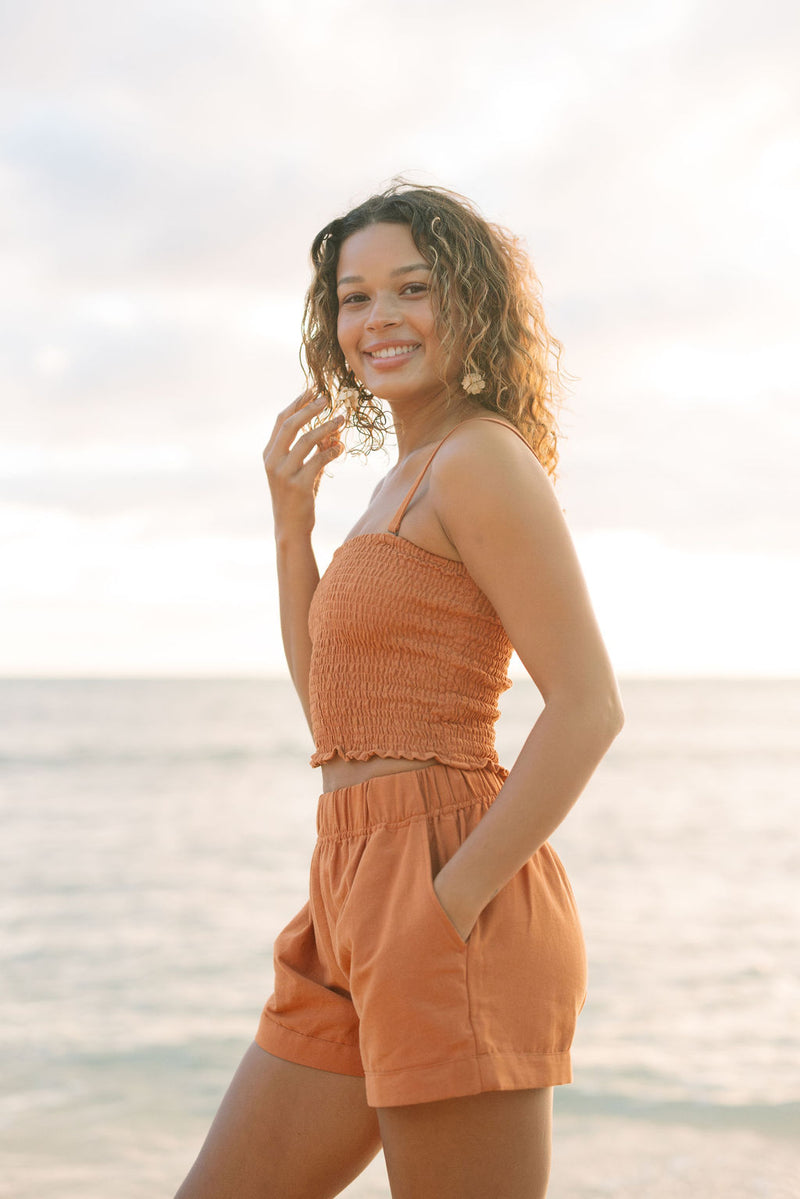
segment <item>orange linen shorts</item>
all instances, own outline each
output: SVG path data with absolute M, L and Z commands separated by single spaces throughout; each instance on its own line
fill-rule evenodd
M 275 989 L 262 1012 L 256 1043 L 278 1058 L 346 1075 L 365 1076 L 367 1101 L 373 1107 L 410 1104 L 497 1090 L 546 1087 L 571 1081 L 570 1048 L 586 988 L 585 948 L 572 890 L 558 857 L 546 843 L 486 906 L 466 943 L 447 916 L 434 891 L 432 879 L 481 819 L 501 787 L 506 771 L 489 768 L 466 771 L 437 764 L 418 770 L 380 776 L 320 796 L 308 903 L 279 935 L 274 945 Z

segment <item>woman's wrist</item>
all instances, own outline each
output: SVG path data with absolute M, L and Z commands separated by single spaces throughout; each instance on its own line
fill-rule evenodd
M 282 525 L 276 521 L 274 525 L 274 537 L 277 550 L 290 551 L 299 548 L 305 550 L 311 548 L 311 539 L 312 529 L 303 527 Z
M 433 887 L 442 908 L 461 937 L 466 941 L 471 933 L 484 907 L 491 897 L 483 898 L 476 895 L 473 887 L 461 879 L 458 864 L 452 859 L 438 872 L 433 881 Z

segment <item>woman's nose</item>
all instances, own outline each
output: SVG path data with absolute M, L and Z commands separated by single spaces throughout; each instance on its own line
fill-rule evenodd
M 367 315 L 367 329 L 382 328 L 399 323 L 400 319 L 395 306 L 391 298 L 377 295 Z

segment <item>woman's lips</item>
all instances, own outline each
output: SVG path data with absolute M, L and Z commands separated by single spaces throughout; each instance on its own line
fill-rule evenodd
M 381 370 L 397 366 L 407 360 L 421 348 L 420 343 L 380 347 L 370 351 L 362 351 L 364 358 L 374 367 Z

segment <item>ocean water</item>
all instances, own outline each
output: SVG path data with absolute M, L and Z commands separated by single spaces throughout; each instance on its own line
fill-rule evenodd
M 21 1199 L 152 1199 L 171 1196 L 189 1167 L 271 989 L 271 940 L 304 900 L 319 779 L 307 766 L 311 740 L 291 685 L 283 681 L 61 681 L 0 681 L 0 905 L 0 1195 Z M 627 724 L 553 842 L 569 871 L 582 914 L 590 961 L 590 991 L 574 1047 L 575 1083 L 557 1090 L 552 1199 L 800 1196 L 800 842 L 800 681 L 622 680 Z M 542 706 L 534 687 L 519 680 L 505 697 L 497 736 L 501 760 L 509 767 Z M 381 1157 L 345 1192 L 352 1199 L 384 1199 L 389 1193 Z

